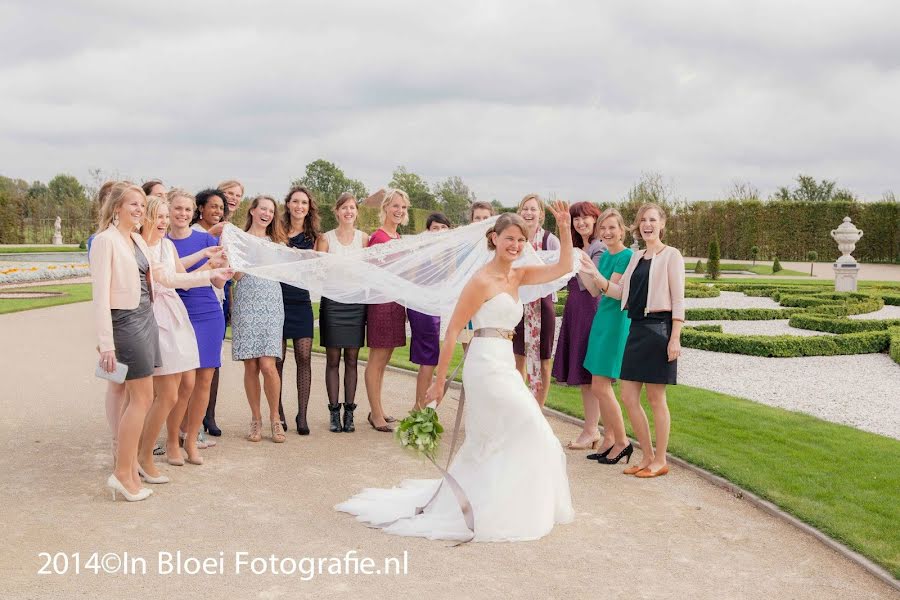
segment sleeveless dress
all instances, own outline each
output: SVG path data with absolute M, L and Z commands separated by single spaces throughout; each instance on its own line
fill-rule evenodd
M 620 300 L 604 295 L 600 301 L 590 331 L 587 349 L 584 359 L 584 367 L 593 375 L 616 379 L 620 378 L 623 355 L 631 321 L 626 312 L 622 310 Z M 624 274 L 634 251 L 627 247 L 617 253 L 606 252 L 600 257 L 598 269 L 603 276 L 608 279 L 615 273 Z
M 366 304 L 345 304 L 322 297 L 320 305 L 319 323 L 322 346 L 328 348 L 362 348 L 365 343 L 366 315 Z M 366 239 L 366 234 L 359 230 L 355 231 L 353 241 L 348 245 L 344 245 L 338 240 L 335 230 L 331 230 L 323 234 L 328 242 L 328 250 L 329 254 L 344 255 L 362 250 Z
M 282 335 L 283 339 L 313 338 L 313 316 L 310 297 L 308 290 L 283 283 L 280 283 L 284 312 L 284 322 Z M 287 246 L 303 250 L 312 250 L 315 243 L 302 232 L 297 235 L 288 239 Z
M 284 320 L 284 308 L 280 283 L 248 274 L 244 274 L 233 286 L 232 327 L 232 359 L 236 361 L 264 357 L 282 358 L 282 339 Z
M 591 374 L 584 368 L 583 364 L 587 349 L 591 326 L 597 310 L 599 299 L 594 297 L 585 289 L 581 289 L 577 276 L 570 279 L 567 285 L 568 294 L 563 314 L 552 371 L 552 375 L 557 382 L 569 385 L 586 385 L 591 383 Z
M 516 368 L 510 341 L 502 338 L 474 337 L 470 344 L 463 375 L 467 398 L 464 417 L 466 437 L 448 470 L 464 490 L 473 508 L 475 527 L 475 541 L 521 541 L 538 539 L 548 534 L 555 524 L 572 522 L 574 515 L 566 470 L 566 458 L 559 442 Z M 418 516 L 415 509 L 426 504 L 441 483 L 439 479 L 427 480 L 406 480 L 393 489 L 367 489 L 334 508 L 357 516 L 357 520 L 382 528 L 389 534 L 451 540 L 467 540 L 470 535 L 456 499 L 448 485 L 442 485 L 435 500 Z M 522 316 L 523 305 L 507 293 L 503 292 L 486 301 L 473 318 L 474 329 L 489 327 L 512 329 Z
M 177 292 L 187 310 L 194 332 L 200 358 L 200 368 L 217 368 L 221 366 L 221 352 L 226 329 L 225 320 L 220 302 L 215 293 L 213 285 L 188 289 L 178 289 Z M 168 238 L 174 245 L 180 257 L 189 256 L 204 248 L 217 245 L 217 239 L 207 233 L 193 230 L 187 238 L 179 239 Z M 200 268 L 207 262 L 205 258 L 186 270 L 190 272 Z

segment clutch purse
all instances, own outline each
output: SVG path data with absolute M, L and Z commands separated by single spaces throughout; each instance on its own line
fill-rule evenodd
M 99 365 L 96 367 L 95 374 L 98 378 L 105 379 L 115 383 L 120 384 L 124 382 L 128 371 L 128 365 L 117 361 L 115 369 L 111 372 L 106 371 L 103 367 Z

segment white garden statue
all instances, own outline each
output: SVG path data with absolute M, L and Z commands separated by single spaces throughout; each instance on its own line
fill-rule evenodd
M 863 235 L 863 231 L 854 226 L 849 216 L 844 218 L 840 226 L 830 232 L 832 238 L 837 242 L 841 255 L 833 265 L 835 276 L 835 290 L 839 292 L 846 291 L 856 291 L 859 268 L 855 260 L 851 255 L 855 248 L 856 244 Z
M 61 231 L 61 219 L 58 215 L 55 220 L 54 227 L 54 233 L 52 239 L 52 245 L 62 245 L 63 243 Z

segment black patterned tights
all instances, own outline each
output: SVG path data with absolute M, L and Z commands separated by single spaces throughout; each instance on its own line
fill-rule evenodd
M 330 406 L 338 405 L 340 364 L 342 349 L 344 356 L 344 404 L 354 404 L 357 384 L 357 364 L 359 348 L 326 348 L 326 389 Z
M 302 428 L 308 428 L 307 419 L 307 409 L 309 400 L 311 383 L 311 354 L 312 338 L 293 339 L 293 348 L 296 366 L 296 380 L 298 399 L 298 408 L 297 425 Z M 286 357 L 286 339 L 282 346 L 282 354 L 283 358 L 276 363 L 283 390 L 283 368 Z M 279 398 L 279 412 L 281 419 L 285 421 L 282 399 L 283 391 Z

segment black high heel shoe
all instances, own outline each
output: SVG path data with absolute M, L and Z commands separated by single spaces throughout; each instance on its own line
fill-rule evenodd
M 297 428 L 297 433 L 300 435 L 310 435 L 310 430 L 308 425 L 301 426 L 300 415 L 298 414 L 295 418 L 295 424 Z
M 593 453 L 586 456 L 587 460 L 598 460 L 606 457 L 614 446 L 614 445 L 607 448 L 604 452 Z
M 213 436 L 218 437 L 222 435 L 222 431 L 218 426 L 214 424 L 210 425 L 208 418 L 204 417 L 203 424 L 204 432 L 208 433 Z
M 624 457 L 626 457 L 626 464 L 628 464 L 632 455 L 634 449 L 633 445 L 629 442 L 628 446 L 625 448 L 614 458 L 604 457 L 597 459 L 600 464 L 616 464 Z

